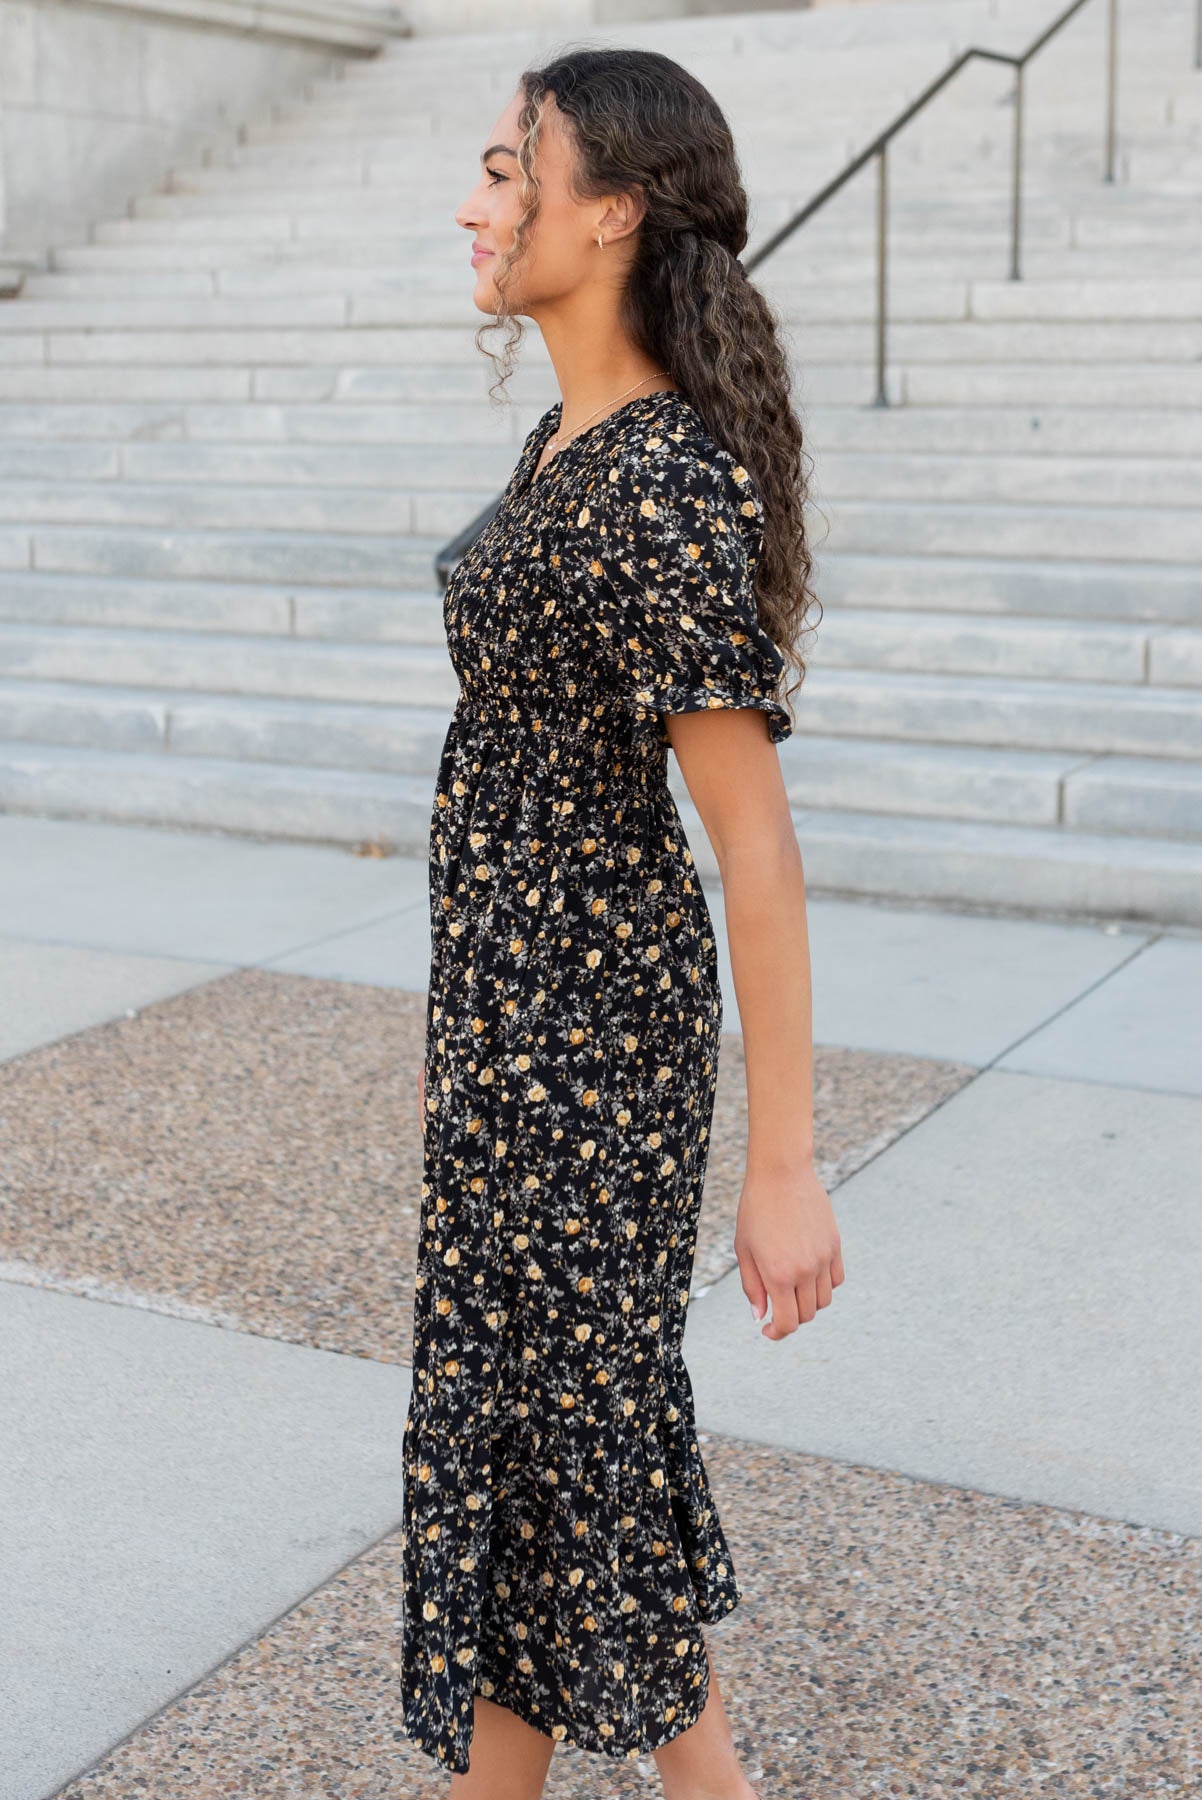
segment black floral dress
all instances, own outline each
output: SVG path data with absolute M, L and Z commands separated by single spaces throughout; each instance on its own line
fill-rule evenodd
M 557 1741 L 622 1758 L 648 1754 L 697 1722 L 709 1694 L 703 1625 L 731 1611 L 742 1595 L 699 1450 L 682 1342 L 715 1090 L 722 1007 L 713 925 L 667 779 L 666 711 L 761 708 L 773 741 L 792 729 L 776 690 L 784 658 L 757 620 L 752 585 L 764 514 L 751 479 L 678 390 L 636 397 L 572 439 L 535 477 L 539 455 L 560 424 L 560 402 L 531 431 L 498 510 L 454 572 L 444 599 L 447 640 L 461 686 L 442 752 L 430 831 L 431 964 L 426 1045 L 423 1213 L 415 1300 L 413 1389 L 403 1439 L 401 1675 L 404 1732 L 452 1772 L 468 1771 L 475 1692 L 494 1700 Z

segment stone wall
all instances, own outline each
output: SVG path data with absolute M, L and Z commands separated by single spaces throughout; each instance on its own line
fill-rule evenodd
M 69 0 L 0 0 L 0 264 L 38 266 L 51 245 L 80 240 L 94 221 L 123 214 L 132 198 L 157 186 L 172 165 L 198 157 L 207 143 L 235 133 L 240 121 L 351 56 L 370 55 L 391 36 L 407 32 L 401 7 L 362 0 Z

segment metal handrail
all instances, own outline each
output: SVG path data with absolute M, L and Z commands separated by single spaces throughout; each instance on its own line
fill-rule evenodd
M 877 246 L 876 395 L 873 405 L 889 406 L 885 388 L 885 277 L 887 232 L 886 153 L 892 138 L 948 84 L 968 62 L 976 58 L 1008 64 L 1015 69 L 1013 152 L 1011 194 L 1011 279 L 1020 279 L 1019 258 L 1021 205 L 1023 76 L 1026 65 L 1089 0 L 1075 0 L 1019 55 L 977 46 L 966 49 L 800 210 L 744 261 L 749 275 L 847 183 L 874 155 L 878 161 Z M 1114 181 L 1117 48 L 1117 0 L 1108 0 L 1105 181 Z M 1198 0 L 1200 29 L 1202 35 L 1202 0 Z

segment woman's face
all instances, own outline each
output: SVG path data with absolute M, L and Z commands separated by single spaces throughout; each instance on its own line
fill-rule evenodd
M 548 96 L 534 164 L 541 190 L 538 215 L 527 234 L 523 255 L 508 277 L 509 308 L 536 317 L 538 309 L 572 293 L 590 281 L 614 279 L 620 259 L 616 244 L 610 249 L 610 239 L 632 215 L 623 199 L 578 201 L 569 190 L 570 150 L 568 128 L 552 94 Z M 518 195 L 522 177 L 516 158 L 523 96 L 517 93 L 489 131 L 477 186 L 455 213 L 456 222 L 473 235 L 474 303 L 480 311 L 495 313 L 500 307 L 493 279 L 500 256 L 512 247 L 514 228 L 522 210 Z M 598 231 L 605 235 L 606 250 L 597 248 Z

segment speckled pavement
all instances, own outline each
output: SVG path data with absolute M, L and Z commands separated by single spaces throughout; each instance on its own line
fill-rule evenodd
M 820 1381 L 835 1308 L 777 1347 L 731 1323 L 741 1301 L 731 1245 L 745 1130 L 741 1039 L 726 1032 L 685 1354 L 696 1345 L 703 1447 L 746 1597 L 709 1636 L 737 1740 L 763 1800 L 943 1800 L 1145 1800 L 1202 1794 L 1202 1532 L 1149 1523 L 1120 1481 L 1094 1510 L 1050 1503 L 1055 1446 L 1038 1441 L 1022 1492 L 980 1488 L 945 1466 L 923 1472 L 923 1422 L 901 1418 L 892 1434 L 851 1412 L 846 1450 L 820 1455 L 812 1416 L 779 1382 L 801 1348 Z M 102 1305 L 115 1334 L 136 1309 L 147 1337 L 187 1322 L 228 1344 L 343 1359 L 365 1374 L 407 1376 L 420 1140 L 415 1091 L 426 996 L 379 964 L 393 939 L 378 868 L 362 889 L 332 866 L 320 931 L 292 926 L 281 908 L 242 937 L 223 926 L 189 943 L 165 924 L 149 959 L 125 936 L 119 890 L 128 832 L 117 833 L 103 929 L 95 894 L 77 933 L 60 901 L 53 944 L 99 970 L 83 1009 L 27 1001 L 20 1048 L 0 1064 L 0 1288 L 43 1289 L 74 1309 Z M 1120 1272 L 1178 1312 L 1199 1264 L 1162 1120 L 1194 1126 L 1197 1089 L 1187 1055 L 1202 983 L 1202 946 L 1191 939 L 818 902 L 810 907 L 819 1019 L 855 1020 L 847 1042 L 818 1041 L 815 1091 L 819 1171 L 846 1218 L 869 1196 L 878 1207 L 957 1204 L 992 1131 L 1007 1166 L 1004 1074 L 1037 1071 L 1053 1121 L 1090 1082 L 1102 1113 L 1109 1079 L 1130 1136 L 1138 1137 L 1142 1088 L 1165 1179 L 1144 1265 Z M 399 1533 L 384 1520 L 346 1562 L 334 1547 L 316 1584 L 280 1542 L 284 1601 L 250 1634 L 233 1629 L 218 1664 L 154 1673 L 164 1704 L 120 1630 L 95 1649 L 121 1666 L 127 1702 L 90 1722 L 52 1785 L 0 1772 L 0 1800 L 131 1796 L 303 1800 L 445 1795 L 448 1779 L 398 1733 L 393 1676 Z M 1178 1319 L 1163 1352 L 1164 1381 L 1144 1399 L 1171 1446 L 1175 1486 L 1161 1482 L 1157 1518 L 1194 1517 L 1186 1417 L 1176 1407 L 1193 1319 Z M 655 1769 L 558 1748 L 546 1792 L 556 1800 L 658 1793 Z M 1098 1281 L 1096 1314 L 1124 1305 L 1122 1283 L 1101 1285 L 1102 1265 L 1060 1266 L 1056 1246 L 1027 1329 L 1057 1323 L 1056 1289 Z M 929 1267 L 933 1301 L 974 1325 L 972 1285 L 940 1295 L 942 1240 L 937 1228 L 897 1240 L 893 1253 Z M 147 1611 L 194 1603 L 205 1573 L 145 1556 Z M 0 916 L 10 962 L 46 951 L 33 902 L 3 895 Z M 867 1275 L 854 1303 L 890 1326 L 888 1269 Z M 1103 1343 L 1071 1319 L 1103 1397 L 1117 1384 Z M 736 1415 L 715 1431 L 708 1399 L 712 1368 L 728 1368 Z M 238 906 L 237 847 L 213 844 L 213 878 Z M 71 1592 L 45 1593 L 48 1641 L 71 1632 Z M 396 929 L 412 916 L 421 871 L 398 869 Z M 1059 1170 L 1047 1206 L 1075 1206 L 1070 1171 Z M 824 952 L 824 937 L 860 947 L 855 966 Z M 1078 1181 L 1092 1193 L 1094 1144 L 1082 1144 Z M 748 1371 L 770 1358 L 777 1373 L 758 1396 Z M 51 1740 L 68 1699 L 54 1698 L 40 1727 Z M 1092 1446 L 1107 1427 L 1103 1411 L 1081 1425 Z M 988 1403 L 959 1435 L 989 1434 Z M 65 1387 L 87 1405 L 87 1366 Z M 288 1398 L 304 1414 L 304 1363 Z M 36 1461 L 39 1432 L 15 1451 Z M 36 1595 L 37 1561 L 18 1572 Z

